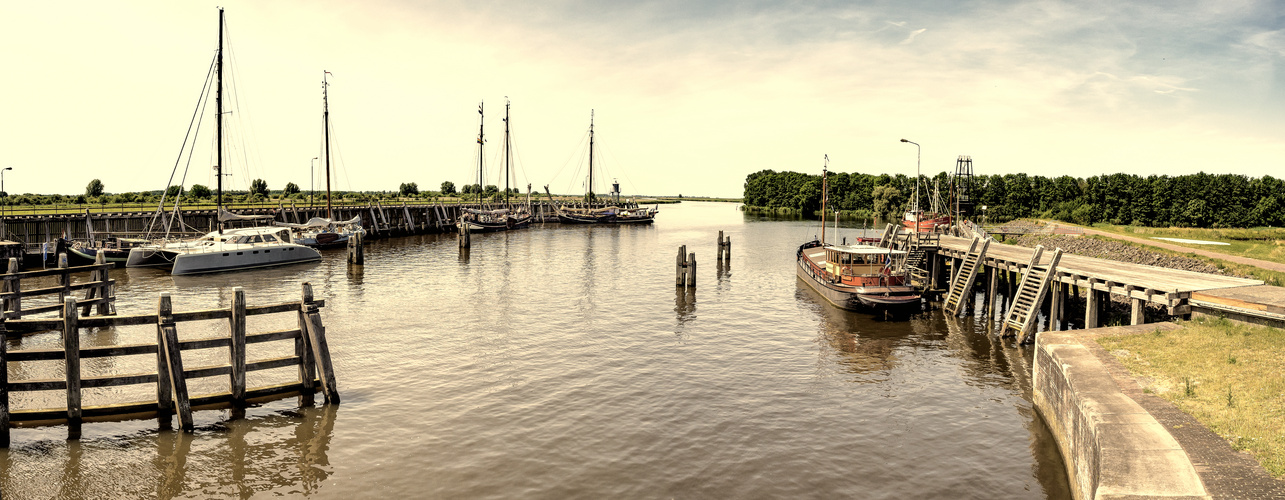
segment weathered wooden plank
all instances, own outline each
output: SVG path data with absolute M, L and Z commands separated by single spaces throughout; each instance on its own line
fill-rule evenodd
M 255 371 L 296 366 L 300 365 L 300 358 L 296 356 L 291 355 L 275 358 L 264 359 L 258 361 L 247 363 L 246 367 L 246 371 Z
M 139 373 L 137 374 L 132 374 L 109 376 L 86 377 L 82 379 L 81 388 L 96 388 L 155 383 L 158 377 L 157 373 Z
M 247 334 L 246 343 L 250 344 L 266 342 L 278 340 L 283 340 L 296 339 L 300 337 L 300 330 L 296 329 L 283 330 L 267 332 L 255 334 Z
M 194 427 L 186 381 L 178 342 L 175 322 L 169 293 L 162 293 L 160 299 L 158 307 L 158 328 L 161 338 L 161 350 L 165 355 L 166 368 L 168 372 L 174 400 L 174 407 L 178 415 L 181 428 L 186 431 L 192 431 Z
M 7 347 L 8 339 L 5 330 L 3 322 L 0 322 L 0 447 L 8 448 L 10 443 L 9 387 L 8 372 Z

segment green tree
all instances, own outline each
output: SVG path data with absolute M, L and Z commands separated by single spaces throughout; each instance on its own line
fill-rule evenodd
M 211 190 L 207 187 L 203 185 L 198 184 L 194 184 L 189 190 L 189 194 L 193 197 L 198 199 L 209 198 L 212 194 Z
M 399 188 L 400 195 L 405 196 L 410 196 L 419 195 L 419 190 L 416 182 L 411 182 L 409 183 L 402 183 Z
M 444 196 L 448 196 L 456 194 L 456 187 L 454 183 L 450 181 L 444 181 L 441 185 L 441 194 Z
M 296 184 L 292 182 L 288 182 L 283 190 L 283 197 L 288 197 L 300 193 L 300 189 Z
M 269 190 L 266 181 L 259 179 L 255 179 L 251 182 L 250 187 L 249 194 L 258 194 L 264 197 L 268 196 Z
M 104 191 L 104 186 L 100 179 L 92 179 L 87 186 L 86 191 L 86 195 L 93 197 L 101 196 Z

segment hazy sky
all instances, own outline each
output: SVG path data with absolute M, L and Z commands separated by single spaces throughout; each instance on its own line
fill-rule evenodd
M 333 72 L 330 93 L 339 189 L 394 190 L 405 181 L 433 190 L 443 181 L 474 183 L 479 101 L 486 102 L 488 183 L 495 183 L 505 97 L 510 98 L 520 183 L 564 193 L 582 192 L 584 144 L 591 109 L 595 109 L 599 159 L 625 193 L 740 196 L 746 174 L 763 169 L 819 173 L 825 153 L 834 171 L 914 174 L 915 146 L 898 142 L 903 137 L 922 144 L 924 174 L 953 169 L 957 155 L 972 155 L 975 172 L 1051 175 L 1230 173 L 1285 176 L 1285 7 L 1279 1 L 1031 2 L 878 1 L 868 2 L 700 1 L 221 1 L 227 16 L 231 75 L 238 103 L 231 113 L 230 185 L 243 189 L 256 177 L 278 190 L 291 180 L 308 190 L 311 159 L 321 151 L 321 71 Z M 41 2 L 0 0 L 0 164 L 9 193 L 82 193 L 90 179 L 101 178 L 109 192 L 163 189 L 175 163 L 217 44 L 217 2 Z M 214 185 L 209 151 L 213 118 L 206 119 L 184 184 Z

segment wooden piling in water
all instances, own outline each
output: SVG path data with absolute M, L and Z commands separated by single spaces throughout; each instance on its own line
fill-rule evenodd
M 364 265 L 364 255 L 363 236 L 361 233 L 357 233 L 350 236 L 347 243 L 348 259 L 348 263 L 351 265 Z
M 696 270 L 697 266 L 696 259 L 696 255 L 694 252 L 689 254 L 687 262 L 686 279 L 686 285 L 688 289 L 694 289 L 696 286 Z
M 468 224 L 461 224 L 459 230 L 459 234 L 458 239 L 460 248 L 463 249 L 471 248 L 471 243 L 470 230 Z
M 723 231 L 719 231 L 718 236 L 716 262 L 723 262 L 730 261 L 731 255 L 731 249 L 730 236 L 725 237 Z
M 676 287 L 684 287 L 686 283 L 686 279 L 685 275 L 686 269 L 686 245 L 679 246 L 676 262 Z
M 0 447 L 8 448 L 10 443 L 9 403 L 7 353 L 7 342 L 8 338 L 2 321 L 0 323 Z
M 306 338 L 310 353 L 320 376 L 321 386 L 325 401 L 329 404 L 339 404 L 340 400 L 336 385 L 336 381 L 323 326 L 316 303 L 312 299 L 312 287 L 310 283 L 306 282 L 302 284 L 304 301 L 301 302 L 300 317 L 307 331 L 301 331 L 301 336 Z
M 230 390 L 233 406 L 237 408 L 244 408 L 246 404 L 246 300 L 244 290 L 240 287 L 234 287 L 231 309 L 230 326 L 230 348 L 229 352 L 231 369 L 230 378 Z
M 4 280 L 4 292 L 19 292 L 21 288 L 21 280 L 17 277 L 20 270 L 19 263 L 17 258 L 10 258 L 8 263 L 7 274 L 11 276 Z M 21 295 L 16 293 L 9 299 L 7 299 L 4 309 L 7 312 L 12 311 L 13 315 L 9 315 L 10 319 L 21 319 Z
M 158 336 L 161 342 L 158 346 L 158 352 L 163 353 L 165 360 L 165 369 L 169 376 L 173 401 L 181 429 L 189 432 L 194 429 L 188 390 L 183 367 L 170 294 L 166 292 L 161 294 L 158 304 L 158 313 L 157 320 Z
M 63 318 L 63 331 L 67 409 L 68 439 L 79 439 L 81 435 L 82 416 L 81 395 L 81 377 L 79 332 L 76 299 L 69 297 L 64 299 Z

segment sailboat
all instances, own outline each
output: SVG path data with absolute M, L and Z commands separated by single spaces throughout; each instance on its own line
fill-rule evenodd
M 625 210 L 617 206 L 607 206 L 600 208 L 574 208 L 559 206 L 557 210 L 557 216 L 560 223 L 567 224 L 648 224 L 653 222 L 659 208 L 649 208 L 643 207 Z M 586 193 L 586 201 L 591 202 L 595 201 L 593 190 L 594 132 L 594 115 L 592 109 L 589 131 L 588 178 Z M 613 183 L 613 199 L 618 201 L 619 189 L 619 183 Z
M 478 209 L 464 208 L 457 224 L 461 231 L 467 230 L 471 232 L 490 232 L 526 228 L 531 222 L 530 212 L 521 208 L 515 209 L 509 199 L 511 192 L 509 181 L 512 176 L 512 159 L 510 125 L 510 104 L 506 99 L 505 118 L 505 133 L 503 145 L 503 153 L 505 164 L 505 208 L 492 210 L 481 210 L 484 182 L 483 172 L 484 132 L 484 104 L 479 104 L 480 125 L 478 139 L 479 154 L 478 173 Z
M 272 216 L 242 216 L 227 212 L 222 208 L 223 131 L 223 58 L 224 10 L 219 8 L 219 44 L 215 62 L 216 84 L 216 157 L 215 174 L 217 178 L 217 230 L 195 239 L 158 242 L 131 248 L 125 267 L 171 267 L 171 274 L 180 275 L 237 270 L 309 262 L 320 260 L 320 255 L 316 250 L 293 242 L 288 228 L 265 226 L 225 230 L 225 222 L 236 221 L 258 222 Z
M 327 76 L 332 74 L 323 70 L 323 124 L 326 191 L 327 211 L 326 218 L 315 217 L 303 224 L 275 222 L 274 225 L 291 228 L 296 243 L 316 248 L 332 248 L 345 247 L 352 237 L 364 236 L 365 232 L 359 216 L 347 221 L 334 221 L 331 200 L 330 166 L 331 162 L 330 131 L 328 105 L 328 83 Z

